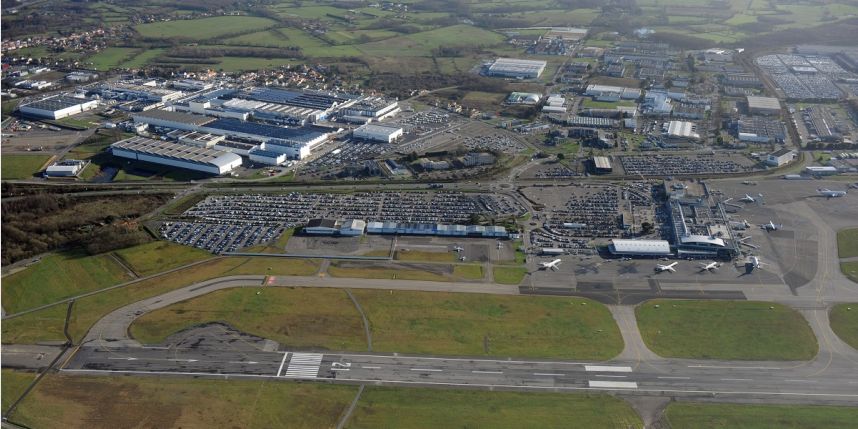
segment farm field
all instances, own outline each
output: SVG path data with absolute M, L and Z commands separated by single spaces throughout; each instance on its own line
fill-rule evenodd
M 141 53 L 141 49 L 133 48 L 109 47 L 86 59 L 87 61 L 91 62 L 95 69 L 103 71 L 117 67 L 132 59 L 139 53 Z
M 665 300 L 651 300 L 639 305 L 636 309 L 637 321 L 644 341 L 651 350 L 661 356 L 668 357 L 698 359 L 751 360 L 810 360 L 818 351 L 817 342 L 806 320 L 796 311 L 780 304 L 764 302 Z
M 141 24 L 134 27 L 139 34 L 145 37 L 166 39 L 171 38 L 183 38 L 208 41 L 211 39 L 245 31 L 255 28 L 261 30 L 273 26 L 275 21 L 265 18 L 242 16 L 222 16 L 200 19 L 171 21 Z

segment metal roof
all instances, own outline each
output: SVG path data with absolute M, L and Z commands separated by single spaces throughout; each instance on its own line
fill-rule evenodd
M 141 122 L 146 122 L 146 118 L 152 118 L 158 120 L 182 123 L 191 125 L 200 126 L 207 124 L 213 121 L 215 119 L 205 116 L 159 109 L 153 109 L 142 112 L 132 114 L 136 121 L 139 117 Z
M 747 102 L 750 109 L 762 109 L 779 110 L 780 106 L 779 102 L 777 98 L 768 97 L 752 96 L 747 96 Z
M 721 247 L 725 246 L 724 240 L 720 238 L 707 236 L 703 235 L 689 235 L 687 236 L 680 237 L 680 242 L 683 244 L 709 244 Z
M 167 159 L 174 159 L 187 162 L 210 165 L 214 165 L 219 167 L 228 165 L 237 160 L 241 160 L 240 156 L 230 153 L 208 148 L 193 146 L 146 138 L 137 136 L 111 144 L 111 148 L 115 148 L 159 157 Z
M 613 239 L 612 242 L 613 252 L 618 253 L 660 254 L 670 254 L 670 246 L 668 241 L 662 240 L 642 240 L 620 239 Z
M 233 118 L 225 118 L 215 120 L 207 124 L 205 128 L 208 130 L 218 130 L 278 139 L 305 142 L 310 142 L 320 137 L 324 137 L 326 133 L 308 127 L 292 128 L 288 128 L 238 120 Z
M 30 103 L 25 104 L 20 107 L 24 107 L 49 111 L 56 111 L 94 101 L 92 100 L 72 97 L 68 96 L 61 95 L 47 98 Z

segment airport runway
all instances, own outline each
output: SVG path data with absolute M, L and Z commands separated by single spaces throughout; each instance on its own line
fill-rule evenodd
M 286 380 L 302 380 L 334 383 L 462 387 L 533 391 L 604 391 L 632 395 L 699 397 L 724 399 L 788 401 L 819 404 L 855 404 L 858 400 L 858 373 L 853 362 L 841 359 L 807 362 L 730 362 L 675 360 L 645 361 L 575 362 L 404 356 L 391 354 L 327 353 L 196 347 L 174 348 L 111 348 L 83 346 L 62 371 L 71 373 L 156 375 L 231 378 L 260 378 Z

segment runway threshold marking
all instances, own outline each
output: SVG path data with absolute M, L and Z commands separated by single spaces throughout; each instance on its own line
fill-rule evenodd
M 595 377 L 617 378 L 625 378 L 628 376 L 620 375 L 610 375 L 600 374 L 596 374 Z
M 420 368 L 410 368 L 411 371 L 430 372 L 441 372 L 443 371 L 442 369 L 438 369 Z
M 585 365 L 585 370 L 589 372 L 632 372 L 632 368 L 628 366 L 609 366 L 589 365 Z
M 323 354 L 309 353 L 293 353 L 283 377 L 294 378 L 317 378 L 323 356 Z
M 365 369 L 379 369 L 382 367 L 378 366 L 363 366 L 360 368 Z
M 281 361 L 281 363 L 278 369 L 277 375 L 278 377 L 280 376 L 284 365 L 287 358 L 289 354 L 289 352 L 285 352 L 283 357 Z
M 590 380 L 588 383 L 589 387 L 604 388 L 613 388 L 634 389 L 638 388 L 637 382 L 614 382 L 610 381 Z

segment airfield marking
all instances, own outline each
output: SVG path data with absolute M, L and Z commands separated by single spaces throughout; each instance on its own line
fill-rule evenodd
M 586 365 L 585 370 L 589 372 L 593 371 L 596 372 L 632 372 L 632 368 L 628 366 L 606 366 L 590 365 Z
M 442 369 L 438 369 L 420 368 L 410 368 L 410 371 L 429 372 L 441 372 L 443 371 Z
M 281 373 L 287 357 L 289 354 L 289 352 L 285 352 L 280 365 L 276 375 L 279 377 Z
M 285 373 L 282 377 L 297 378 L 317 378 L 323 356 L 323 354 L 307 353 L 293 353 L 293 354 Z
M 533 375 L 540 376 L 562 376 L 565 374 L 555 373 L 533 373 Z
M 501 371 L 487 371 L 473 370 L 472 373 L 479 374 L 503 374 L 503 372 Z
M 615 382 L 607 381 L 592 380 L 588 381 L 589 387 L 606 388 L 637 389 L 638 386 L 636 382 Z

